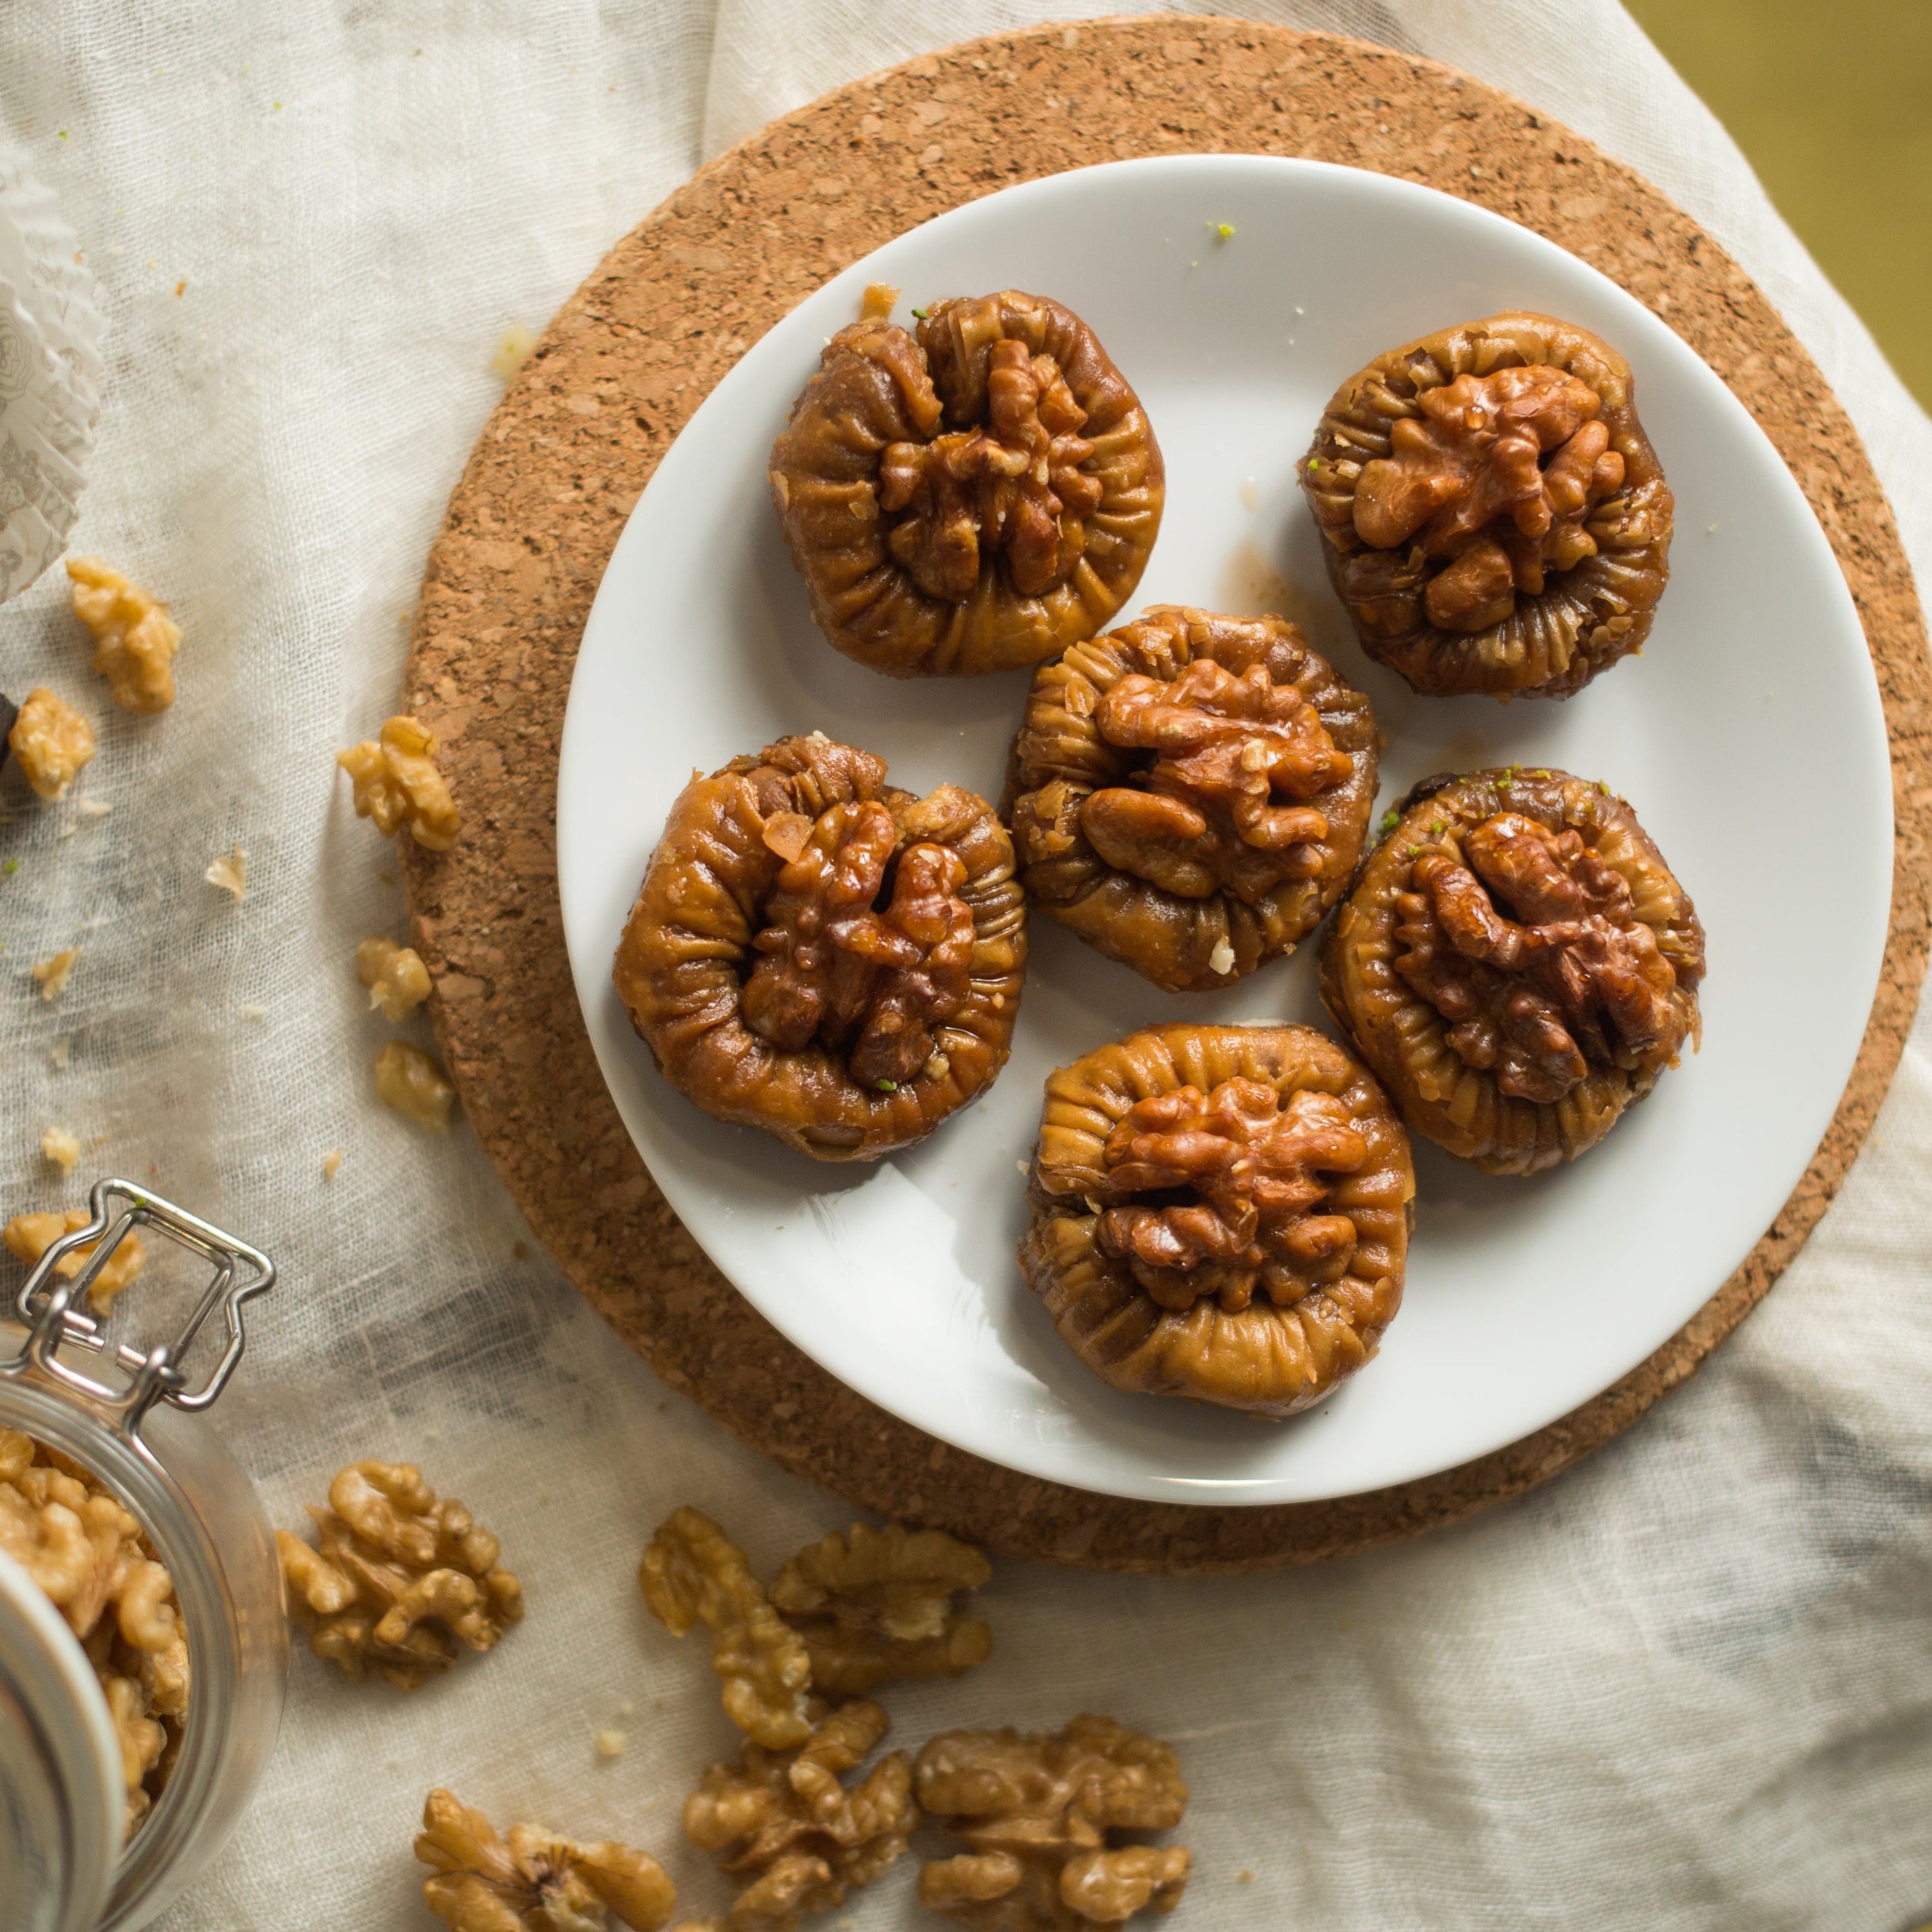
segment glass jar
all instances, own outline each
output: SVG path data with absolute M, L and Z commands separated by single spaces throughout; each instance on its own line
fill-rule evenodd
M 99 1679 L 74 1635 L 23 1570 L 0 1557 L 0 1932 L 134 1932 L 170 1904 L 227 1838 L 266 1763 L 280 1720 L 290 1656 L 287 1628 L 272 1531 L 245 1476 L 202 1418 L 239 1360 L 244 1343 L 242 1304 L 273 1285 L 274 1265 L 256 1250 L 128 1182 L 107 1180 L 92 1190 L 91 1224 L 57 1240 L 29 1274 L 16 1300 L 18 1324 L 0 1322 L 1 1426 L 22 1431 L 82 1466 L 136 1518 L 172 1580 L 188 1651 L 190 1683 L 179 1754 L 153 1806 L 123 1845 L 124 1791 L 118 1749 Z M 144 1352 L 106 1340 L 101 1321 L 81 1312 L 92 1279 L 134 1228 L 163 1234 L 208 1266 L 212 1275 L 178 1336 Z M 178 1365 L 218 1315 L 220 1357 L 196 1388 Z M 71 1280 L 59 1277 L 60 1261 L 90 1243 L 98 1243 Z M 120 1377 L 104 1381 L 75 1366 L 88 1351 Z

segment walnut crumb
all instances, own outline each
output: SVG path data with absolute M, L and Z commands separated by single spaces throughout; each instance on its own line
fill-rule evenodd
M 392 1022 L 401 1022 L 424 1002 L 431 991 L 430 976 L 418 955 L 411 948 L 400 946 L 387 938 L 375 937 L 361 942 L 356 953 L 357 972 L 362 985 L 370 990 L 370 1005 Z
M 34 964 L 31 970 L 44 1000 L 52 1001 L 64 994 L 81 949 L 77 946 L 62 950 L 46 960 Z
M 292 1615 L 310 1625 L 310 1648 L 358 1683 L 370 1669 L 398 1688 L 410 1689 L 450 1665 L 459 1642 L 478 1652 L 490 1649 L 524 1612 L 518 1579 L 499 1566 L 500 1544 L 454 1498 L 440 1500 L 416 1467 L 365 1460 L 338 1472 L 328 1487 L 328 1508 L 310 1509 L 318 1532 L 319 1549 L 282 1530 L 276 1536 Z
M 94 754 L 95 740 L 89 721 L 50 689 L 38 687 L 29 692 L 8 732 L 5 742 L 35 794 L 43 800 L 58 800 Z
M 322 1178 L 326 1182 L 332 1181 L 341 1168 L 344 1157 L 344 1150 L 338 1148 L 328 1150 L 323 1156 L 322 1165 Z
M 10 1252 L 32 1266 L 40 1261 L 50 1246 L 62 1237 L 88 1226 L 92 1216 L 86 1209 L 74 1209 L 15 1215 L 0 1231 L 0 1240 Z M 145 1264 L 145 1252 L 137 1235 L 130 1229 L 89 1286 L 88 1300 L 97 1313 L 106 1314 L 116 1298 L 140 1275 Z M 58 1264 L 57 1271 L 66 1280 L 78 1276 L 98 1243 L 89 1243 L 67 1254 Z
M 883 282 L 874 282 L 867 285 L 862 300 L 860 320 L 867 321 L 889 320 L 900 298 L 901 290 L 897 286 Z
M 218 855 L 205 869 L 202 877 L 206 882 L 230 893 L 238 903 L 246 896 L 246 854 L 237 845 L 227 855 Z
M 78 1137 L 68 1130 L 50 1124 L 44 1129 L 39 1143 L 43 1156 L 65 1174 L 70 1173 L 79 1159 L 82 1146 Z
M 94 638 L 94 668 L 107 678 L 114 701 L 130 711 L 149 716 L 166 710 L 175 700 L 176 687 L 171 667 L 182 634 L 164 604 L 96 557 L 74 557 L 67 560 L 75 614 Z
M 461 818 L 435 762 L 439 741 L 414 717 L 399 714 L 386 721 L 377 740 L 364 741 L 338 754 L 338 764 L 350 774 L 356 813 L 372 820 L 385 837 L 392 837 L 406 824 L 415 842 L 431 851 L 446 851 L 454 843 L 461 828 Z
M 392 1041 L 384 1046 L 375 1061 L 378 1097 L 394 1110 L 430 1131 L 447 1135 L 455 1090 L 434 1059 L 422 1048 L 407 1042 Z
M 633 1932 L 658 1932 L 675 1907 L 674 1886 L 657 1861 L 644 1852 L 610 1842 L 580 1844 L 541 1828 L 519 1824 L 500 1838 L 481 1812 L 464 1806 L 449 1792 L 438 1788 L 428 1795 L 414 1852 L 436 1874 L 424 1882 L 424 1896 L 431 1911 L 456 1932 L 605 1932 L 611 1917 Z
M 528 359 L 536 346 L 538 337 L 526 326 L 517 322 L 506 330 L 489 364 L 491 371 L 506 383 L 511 380 Z
M 595 1734 L 593 1742 L 596 1754 L 601 1760 L 614 1760 L 622 1756 L 627 1747 L 627 1736 L 622 1730 L 613 1727 L 605 1727 L 598 1730 Z

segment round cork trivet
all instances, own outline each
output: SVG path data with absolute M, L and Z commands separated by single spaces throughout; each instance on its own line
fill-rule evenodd
M 784 118 L 711 164 L 615 247 L 555 320 L 481 436 L 428 562 L 403 702 L 436 730 L 466 830 L 447 855 L 407 850 L 414 943 L 434 976 L 434 1024 L 470 1121 L 536 1233 L 577 1286 L 668 1382 L 788 1468 L 879 1514 L 943 1528 L 1004 1553 L 1123 1570 L 1232 1571 L 1337 1556 L 1453 1520 L 1552 1476 L 1624 1429 L 1696 1368 L 1764 1294 L 1816 1224 L 1868 1132 L 1903 1046 L 1927 962 L 1932 676 L 1919 609 L 1889 508 L 1847 416 L 1765 296 L 1697 225 L 1625 167 L 1518 101 L 1450 69 L 1368 45 L 1255 24 L 1171 15 L 1043 29 L 971 43 L 856 83 Z M 1106 1498 L 1011 1472 L 942 1444 L 866 1402 L 781 1337 L 723 1279 L 668 1209 L 619 1121 L 582 1024 L 566 956 L 553 857 L 558 741 L 578 640 L 608 557 L 640 490 L 681 426 L 747 346 L 836 271 L 914 224 L 1014 182 L 1118 157 L 1227 151 L 1315 158 L 1427 183 L 1536 230 L 1612 277 L 1671 325 L 1743 399 L 1788 464 L 1833 544 L 1866 631 L 1890 729 L 1897 814 L 1894 898 L 1882 980 L 1854 1072 L 1809 1169 L 1748 1261 L 1684 1329 L 1616 1386 L 1536 1435 L 1468 1465 L 1396 1488 L 1319 1504 L 1248 1508 L 1171 1507 Z

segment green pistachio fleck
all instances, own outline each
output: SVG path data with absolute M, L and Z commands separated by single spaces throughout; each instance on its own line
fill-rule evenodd
M 1421 849 L 1419 846 L 1412 845 L 1406 848 L 1406 856 L 1412 860 L 1421 855 Z
M 878 1090 L 887 1093 L 896 1091 L 898 1083 L 890 1079 L 881 1078 L 875 1083 Z
M 1236 232 L 1234 224 L 1225 222 L 1210 222 L 1208 225 L 1219 240 L 1225 241 L 1232 238 Z
M 1612 796 L 1612 791 L 1606 782 L 1599 780 L 1598 785 L 1598 790 L 1603 796 L 1608 797 Z
M 0 866 L 0 874 L 10 876 L 16 873 L 19 868 L 19 860 L 16 857 L 9 857 Z
M 914 307 L 910 312 L 916 318 L 921 320 L 927 319 L 929 312 L 926 309 Z
M 1312 457 L 1308 459 L 1306 467 L 1311 472 L 1318 470 L 1322 466 L 1322 459 L 1318 457 Z
M 1398 808 L 1391 806 L 1384 814 L 1378 826 L 1378 838 L 1386 838 L 1400 821 L 1401 814 Z
M 1438 820 L 1432 823 L 1430 827 L 1431 835 L 1439 836 L 1444 832 L 1445 827 L 1442 821 Z

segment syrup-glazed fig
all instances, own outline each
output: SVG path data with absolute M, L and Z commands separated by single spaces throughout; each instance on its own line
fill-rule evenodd
M 819 1160 L 873 1159 L 915 1142 L 988 1086 L 1007 1058 L 1025 958 L 1024 911 L 1008 836 L 986 801 L 950 784 L 922 799 L 886 784 L 883 760 L 816 734 L 784 739 L 688 785 L 674 804 L 616 953 L 614 982 L 666 1078 L 714 1118 L 760 1128 Z
M 1367 699 L 1345 684 L 1291 623 L 1279 617 L 1240 618 L 1178 607 L 1156 607 L 1137 621 L 1073 647 L 1036 671 L 1010 766 L 1006 808 L 1024 886 L 1037 908 L 1169 991 L 1203 990 L 1230 983 L 1293 948 L 1344 892 L 1366 838 L 1376 784 L 1376 731 Z
M 1539 314 L 1519 312 L 1450 328 L 1385 353 L 1345 382 L 1327 406 L 1300 479 L 1322 535 L 1327 568 L 1367 651 L 1424 693 L 1567 697 L 1644 642 L 1667 578 L 1673 499 L 1635 410 L 1634 378 L 1622 356 L 1589 331 Z
M 781 523 L 820 629 L 837 650 L 872 668 L 896 676 L 976 674 L 1033 664 L 1100 629 L 1131 595 L 1152 550 L 1164 502 L 1164 470 L 1158 446 L 1135 394 L 1084 321 L 1058 302 L 1011 290 L 934 303 L 911 332 L 873 313 L 832 337 L 772 452 L 769 479 Z
M 1556 770 L 1508 769 L 1426 781 L 1412 791 L 1337 916 L 1324 952 L 1322 990 L 1330 1009 L 1395 1098 L 1411 1128 L 1491 1172 L 1524 1174 L 1575 1158 L 1600 1141 L 1627 1108 L 1646 1096 L 1701 1027 L 1696 991 L 1705 973 L 1704 935 L 1690 900 L 1629 806 L 1603 786 Z
M 1353 1056 L 1322 1034 L 1306 1027 L 1175 1024 L 1144 1030 L 1090 1054 L 1050 1076 L 1030 1190 L 1033 1221 L 1019 1253 L 1022 1270 L 1065 1340 L 1089 1368 L 1118 1389 L 1180 1396 L 1274 1418 L 1318 1402 L 1370 1359 L 1400 1304 L 1414 1189 L 1408 1136 L 1376 1079 Z

